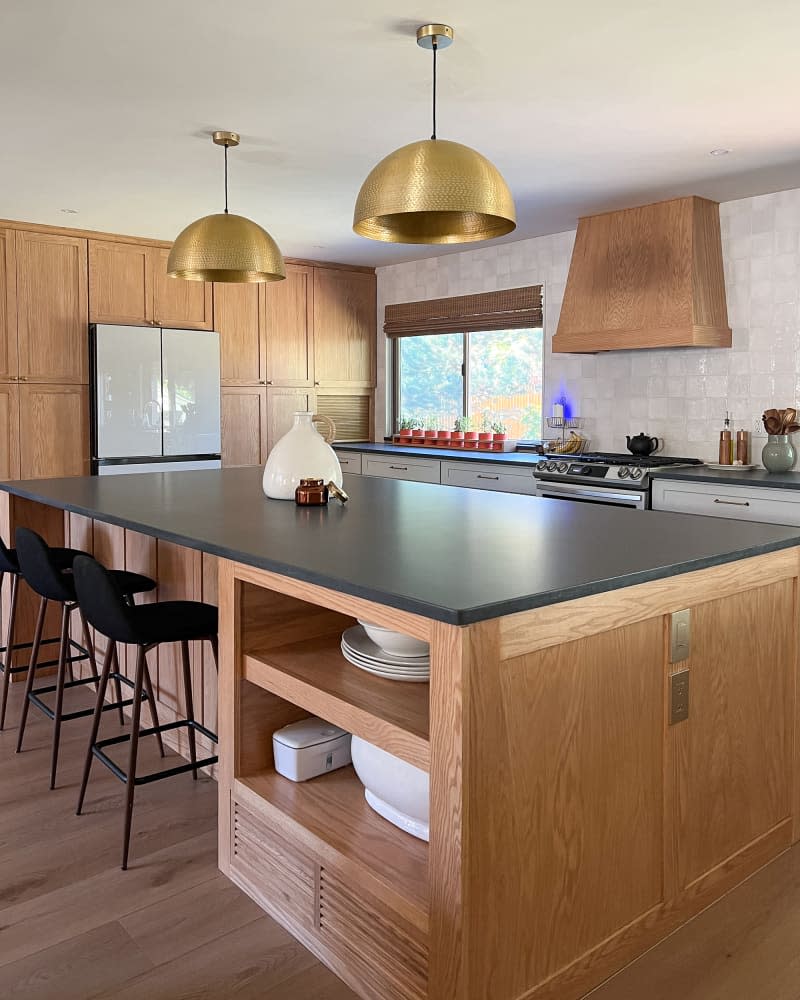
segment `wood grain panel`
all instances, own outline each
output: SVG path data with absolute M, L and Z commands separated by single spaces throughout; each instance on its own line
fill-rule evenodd
M 19 377 L 32 381 L 71 384 L 88 383 L 88 302 L 87 243 L 84 239 L 20 231 L 16 233 Z
M 19 479 L 20 474 L 19 431 L 19 386 L 8 383 L 0 383 L 0 479 L 5 480 Z
M 374 276 L 322 268 L 314 269 L 314 380 L 321 385 L 335 384 L 368 387 L 375 385 L 376 308 L 376 285 Z
M 292 386 L 310 386 L 314 378 L 313 368 L 314 356 L 313 268 L 286 264 L 286 281 L 263 284 L 261 289 L 264 318 L 265 373 L 269 384 Z
M 10 229 L 0 229 L 0 381 L 16 378 L 18 373 L 17 315 L 16 282 L 16 251 L 15 232 Z
M 743 594 L 692 608 L 690 671 L 690 720 L 670 728 L 670 749 L 678 791 L 678 880 L 681 887 L 687 886 L 789 817 L 792 803 L 790 784 L 794 715 L 793 703 L 796 639 L 783 630 L 764 628 L 764 622 L 794 620 L 794 586 L 792 581 L 783 581 Z
M 99 521 L 95 521 L 93 527 L 93 556 L 108 569 L 126 569 L 126 530 L 122 527 Z M 101 664 L 107 648 L 108 641 L 102 633 L 95 631 L 95 646 L 98 652 L 99 661 Z M 121 666 L 127 659 L 125 647 L 120 647 L 118 654 Z
M 266 461 L 267 451 L 267 390 L 261 387 L 225 386 L 221 390 L 221 450 L 223 467 L 229 467 L 259 465 Z
M 266 417 L 267 439 L 268 452 L 280 438 L 293 426 L 294 412 L 313 412 L 315 408 L 315 396 L 313 392 L 299 388 L 295 389 L 291 388 L 268 387 L 266 397 L 267 412 Z
M 201 557 L 199 552 L 158 538 L 157 543 L 158 586 L 158 601 L 199 599 L 199 589 L 197 585 Z M 185 707 L 182 686 L 182 669 L 180 643 L 162 643 L 158 649 L 158 665 L 157 698 L 175 712 L 184 713 Z M 194 692 L 201 692 L 203 687 L 197 653 L 192 642 L 192 672 Z M 154 654 L 150 654 L 151 670 L 152 675 Z
M 106 241 L 90 240 L 88 244 L 89 304 L 89 322 L 140 325 L 152 323 L 153 315 L 153 275 L 152 248 L 142 245 Z
M 168 249 L 153 249 L 154 289 L 154 299 L 153 318 L 157 325 L 168 327 L 207 330 L 213 329 L 213 307 L 212 284 L 208 283 L 172 278 L 167 275 Z
M 201 655 L 203 681 L 202 700 L 202 723 L 213 732 L 217 734 L 218 722 L 218 689 L 219 683 L 218 666 L 214 660 L 210 644 L 204 642 L 201 646 Z M 201 555 L 201 592 L 200 597 L 204 602 L 218 606 L 218 574 L 219 558 L 204 551 Z
M 670 346 L 731 346 L 731 331 L 728 325 L 722 264 L 718 204 L 703 199 L 687 197 L 580 219 L 557 331 L 553 341 L 553 352 L 593 351 Z
M 708 601 L 745 592 L 760 585 L 797 576 L 799 548 L 792 548 L 693 572 L 504 617 L 499 622 L 502 658 L 508 658 L 612 629 L 660 614 L 666 614 Z
M 19 386 L 20 414 L 20 474 L 22 479 L 89 475 L 89 410 L 88 387 L 69 384 L 64 385 L 27 383 Z
M 260 285 L 248 283 L 215 283 L 214 288 L 214 327 L 220 335 L 221 379 L 223 385 L 257 383 L 265 378 L 262 345 L 263 336 L 260 303 Z

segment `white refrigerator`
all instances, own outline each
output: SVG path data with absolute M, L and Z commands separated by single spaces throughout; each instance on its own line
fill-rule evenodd
M 220 376 L 219 337 L 217 332 L 99 324 L 90 326 L 92 434 L 92 472 L 101 475 L 212 468 L 220 468 Z

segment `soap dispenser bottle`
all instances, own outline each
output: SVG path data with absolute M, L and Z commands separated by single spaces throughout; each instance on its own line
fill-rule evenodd
M 733 440 L 732 436 L 730 414 L 726 411 L 724 423 L 724 429 L 720 432 L 719 451 L 719 465 L 733 465 Z

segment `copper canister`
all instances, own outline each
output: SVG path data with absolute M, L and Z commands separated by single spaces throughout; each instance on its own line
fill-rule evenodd
M 297 505 L 306 506 L 325 506 L 328 502 L 328 488 L 325 484 L 323 479 L 311 478 L 301 479 L 300 484 L 295 491 L 295 501 Z
M 736 462 L 745 465 L 749 464 L 749 432 L 743 429 L 736 432 Z

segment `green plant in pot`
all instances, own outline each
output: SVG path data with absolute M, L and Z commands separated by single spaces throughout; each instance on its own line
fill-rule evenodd
M 451 434 L 451 442 L 454 447 L 461 448 L 463 447 L 464 439 L 464 434 L 468 425 L 468 421 L 466 417 L 457 417 L 454 423 L 454 428 Z
M 466 448 L 473 449 L 477 447 L 478 439 L 478 432 L 473 429 L 473 425 L 472 418 L 468 417 L 461 418 L 464 431 L 464 447 Z
M 506 425 L 501 421 L 497 421 L 492 424 L 494 450 L 503 450 L 503 444 L 507 439 L 507 434 Z
M 401 439 L 408 440 L 412 439 L 412 434 L 415 424 L 414 418 L 403 416 L 399 422 L 399 435 Z
M 785 409 L 778 410 L 773 408 L 765 411 L 762 417 L 763 424 L 768 436 L 768 440 L 762 451 L 762 462 L 766 470 L 771 473 L 781 473 L 790 471 L 795 465 L 797 454 L 789 435 L 800 430 L 800 424 L 796 423 L 797 415 L 797 409 L 789 407 Z

